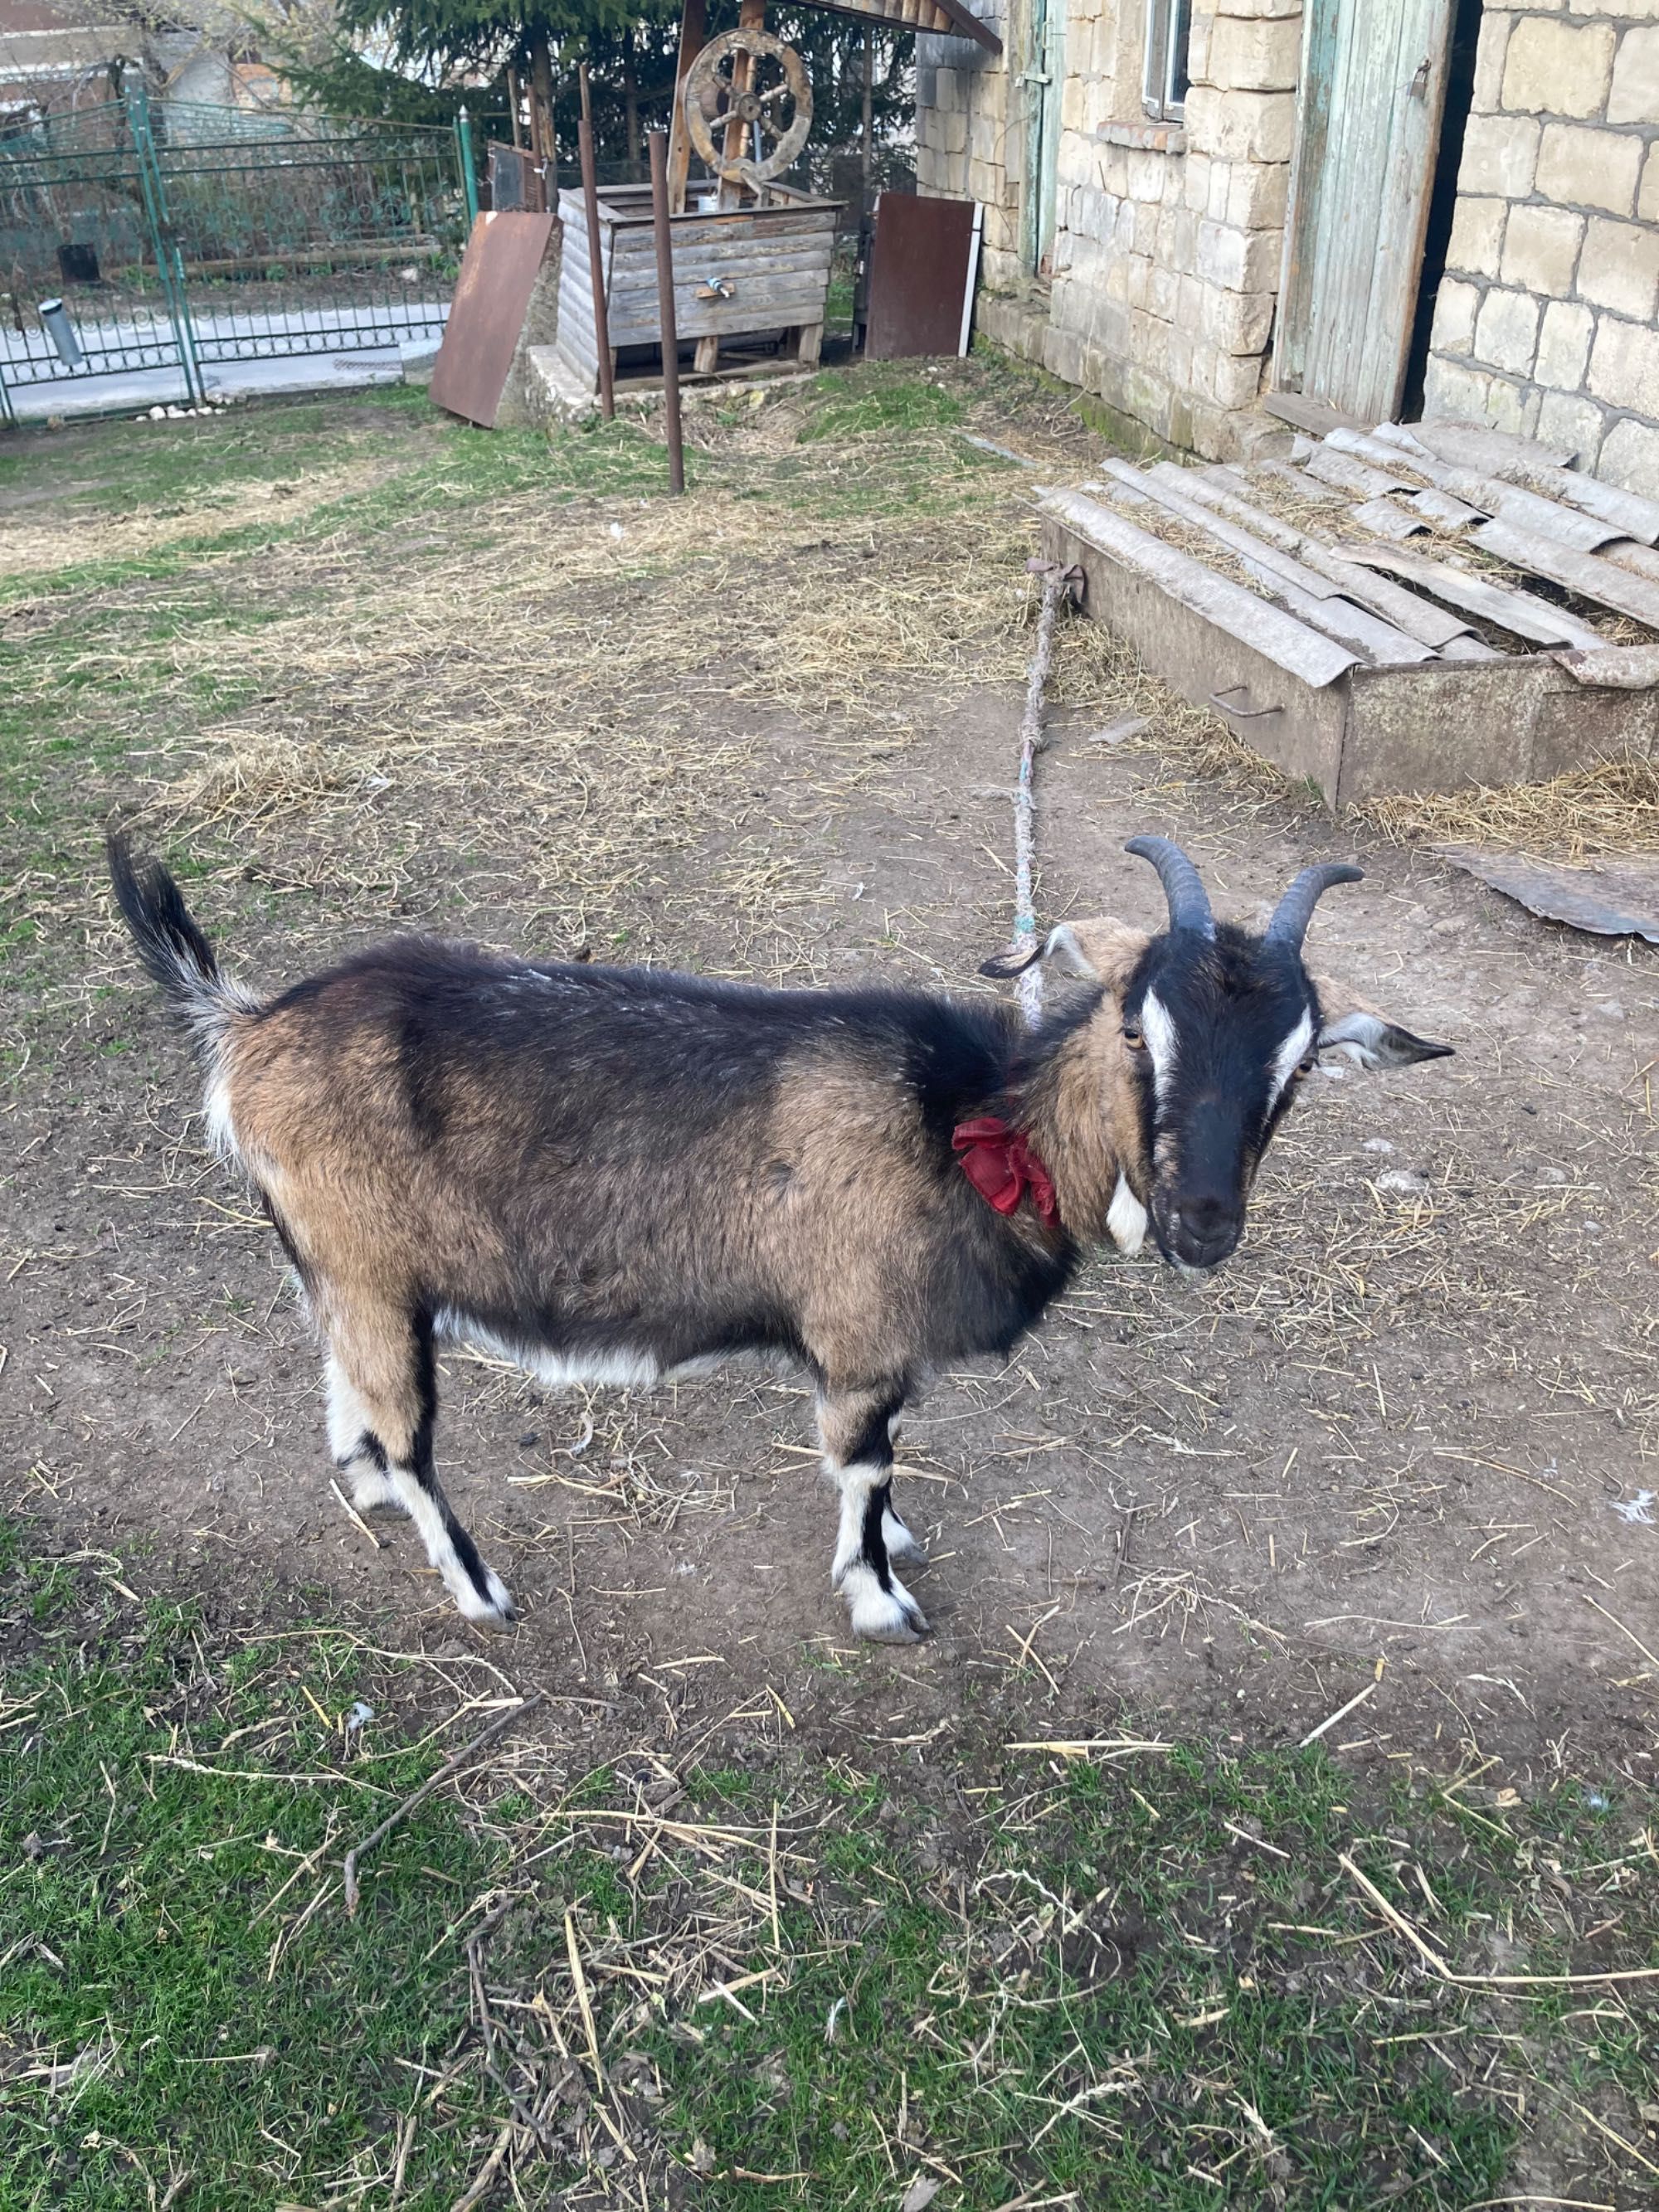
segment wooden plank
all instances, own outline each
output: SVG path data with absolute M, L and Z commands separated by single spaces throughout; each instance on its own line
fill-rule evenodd
M 1336 428 L 1362 428 L 1358 420 L 1324 401 L 1296 392 L 1275 392 L 1265 395 L 1261 403 L 1264 412 L 1314 436 L 1322 437 Z
M 1659 586 L 1607 562 L 1565 547 L 1558 542 L 1504 520 L 1486 523 L 1471 532 L 1473 541 L 1498 557 L 1553 581 L 1585 599 L 1659 629 Z
M 1601 634 L 1576 617 L 1521 591 L 1501 586 L 1463 570 L 1401 549 L 1378 546 L 1353 549 L 1350 557 L 1360 564 L 1385 569 L 1415 583 L 1451 605 L 1463 609 L 1522 638 L 1547 646 L 1568 646 L 1590 650 L 1604 649 L 1607 642 Z

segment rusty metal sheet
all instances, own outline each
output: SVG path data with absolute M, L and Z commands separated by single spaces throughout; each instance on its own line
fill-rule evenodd
M 1326 686 L 1358 662 L 1359 656 L 1136 526 L 1085 494 L 1059 490 L 1046 494 L 1040 503 L 1042 511 L 1158 585 L 1168 595 L 1312 687 Z
M 496 212 L 544 212 L 546 209 L 545 166 L 526 149 L 491 140 L 488 147 L 490 208 Z
M 1607 645 L 1600 633 L 1572 615 L 1526 592 L 1498 585 L 1465 570 L 1407 551 L 1379 546 L 1351 549 L 1349 557 L 1363 565 L 1382 568 L 1420 586 L 1450 605 L 1492 623 L 1519 637 L 1547 646 L 1568 646 L 1596 652 Z
M 1542 919 L 1562 922 L 1586 933 L 1613 937 L 1638 936 L 1659 945 L 1659 859 L 1630 859 L 1572 866 L 1467 846 L 1443 845 L 1435 848 L 1441 856 Z
M 866 357 L 873 360 L 958 356 L 965 350 L 965 309 L 974 274 L 977 206 L 973 201 L 933 198 L 884 191 L 877 199 L 869 278 Z
M 468 241 L 429 389 L 433 402 L 452 413 L 487 428 L 494 427 L 536 281 L 556 221 L 550 213 L 489 212 L 480 215 Z
M 1659 585 L 1504 520 L 1486 523 L 1471 532 L 1472 541 L 1501 559 L 1546 578 L 1581 596 L 1651 627 L 1659 629 Z

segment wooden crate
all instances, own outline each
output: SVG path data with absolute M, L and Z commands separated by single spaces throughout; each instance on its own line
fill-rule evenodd
M 767 206 L 750 204 L 725 211 L 695 206 L 672 219 L 677 333 L 682 341 L 732 341 L 775 331 L 793 333 L 798 357 L 809 363 L 818 358 L 839 204 L 773 185 Z M 658 283 L 649 186 L 602 186 L 598 195 L 611 352 L 659 343 Z M 586 213 L 581 192 L 565 189 L 558 198 L 564 242 L 556 346 L 568 373 L 585 389 L 592 390 L 599 376 Z

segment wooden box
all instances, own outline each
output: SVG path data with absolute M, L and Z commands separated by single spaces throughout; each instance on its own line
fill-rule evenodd
M 766 205 L 750 204 L 726 211 L 696 204 L 671 219 L 677 331 L 681 342 L 712 341 L 714 345 L 770 332 L 793 334 L 797 358 L 809 365 L 818 359 L 839 204 L 774 185 Z M 659 343 L 657 271 L 649 186 L 602 186 L 598 195 L 611 353 Z M 558 195 L 563 244 L 556 347 L 568 380 L 592 392 L 599 375 L 586 212 L 581 192 L 566 189 Z M 693 186 L 693 200 L 714 197 Z

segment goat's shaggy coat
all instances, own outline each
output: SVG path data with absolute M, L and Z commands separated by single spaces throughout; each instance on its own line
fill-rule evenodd
M 817 1385 L 822 1443 L 843 1497 L 834 1571 L 861 1633 L 905 1638 L 926 1626 L 891 1565 L 918 1549 L 890 1504 L 891 1422 L 930 1369 L 1012 1346 L 1068 1282 L 1088 1242 L 1138 1242 L 1164 1180 L 1178 1191 L 1182 1145 L 1160 1111 L 1173 1083 L 1190 1092 L 1206 986 L 1162 939 L 1102 923 L 1065 933 L 1074 986 L 1034 1032 L 1001 1004 L 879 990 L 781 993 L 647 970 L 514 961 L 424 938 L 398 939 L 260 1003 L 228 981 L 165 870 L 136 867 L 118 840 L 110 852 L 116 895 L 148 969 L 193 1033 L 204 1061 L 214 1138 L 249 1174 L 301 1279 L 327 1346 L 330 1439 L 338 1462 L 356 1470 L 356 1503 L 410 1512 L 462 1613 L 483 1623 L 507 1619 L 512 1601 L 453 1514 L 434 1474 L 434 1340 L 453 1336 L 501 1349 L 541 1377 L 641 1383 L 738 1352 L 779 1354 L 805 1367 Z M 1232 932 L 1205 949 L 1218 1005 L 1243 987 L 1261 997 L 1270 1049 L 1231 1037 L 1223 1101 L 1204 1093 L 1188 1113 L 1187 1153 L 1203 1163 L 1202 1189 L 1165 1211 L 1200 1265 L 1231 1249 L 1227 1226 L 1289 1091 L 1284 1038 L 1310 1048 L 1319 1006 L 1294 951 L 1252 969 L 1254 941 Z M 951 1150 L 953 1132 L 986 1115 L 1019 1132 L 1053 1178 L 1057 1219 L 1025 1203 L 1005 1217 L 977 1194 Z M 1172 1037 L 1184 1019 L 1189 1041 L 1146 1055 L 1123 1010 L 1142 970 Z M 1206 1042 L 1225 1060 L 1231 1032 Z M 1237 1155 L 1231 1185 L 1214 1163 Z

